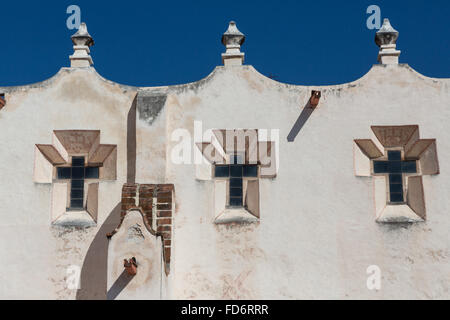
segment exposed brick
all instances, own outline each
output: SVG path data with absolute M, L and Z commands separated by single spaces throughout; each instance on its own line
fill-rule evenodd
M 151 211 L 153 210 L 153 206 L 152 204 L 148 204 L 142 205 L 141 203 L 140 208 L 141 206 L 142 210 L 147 211 Z
M 165 247 L 164 250 L 164 258 L 166 263 L 170 263 L 171 248 L 169 247 Z
M 139 190 L 142 191 L 155 190 L 156 186 L 154 185 L 142 184 L 140 185 L 139 186 Z
M 165 241 L 166 239 L 169 240 L 171 239 L 171 232 L 169 231 L 163 231 L 165 232 L 161 232 L 161 236 L 162 236 Z
M 125 184 L 122 189 L 123 192 L 136 192 L 137 190 L 137 185 L 135 184 Z
M 158 197 L 157 200 L 157 202 L 162 204 L 165 203 L 172 203 L 172 198 L 170 197 L 171 198 L 165 197 L 167 198 L 162 198 Z
M 121 213 L 122 219 L 130 209 L 141 209 L 148 223 L 151 225 L 153 217 L 153 210 L 155 204 L 156 206 L 156 210 L 157 234 L 161 236 L 163 240 L 165 271 L 167 275 L 170 269 L 171 254 L 172 222 L 172 207 L 174 186 L 171 184 L 124 184 L 122 190 L 122 198 Z M 139 203 L 136 207 L 136 198 L 139 198 Z M 154 197 L 157 197 L 157 203 L 154 204 Z
M 133 204 L 134 206 L 135 202 L 135 199 L 133 198 L 123 198 L 122 200 L 122 204 Z
M 157 217 L 172 217 L 172 211 L 158 211 L 157 213 Z
M 140 185 L 139 190 L 140 193 L 151 192 L 153 192 L 155 190 L 155 186 L 153 185 Z
M 157 231 L 158 233 L 164 231 L 171 231 L 172 227 L 171 229 L 171 226 L 167 226 L 167 225 L 165 226 L 159 226 L 157 227 Z
M 172 196 L 172 192 L 165 191 L 163 192 L 158 192 L 157 195 L 158 198 L 171 198 Z
M 122 204 L 121 209 L 124 210 L 129 210 L 136 207 L 134 204 Z
M 174 190 L 174 186 L 171 184 L 158 184 L 157 187 L 158 192 L 174 191 L 172 190 Z
M 122 186 L 127 187 L 131 187 L 132 186 L 136 187 L 140 184 L 134 183 L 124 183 L 124 185 Z
M 157 219 L 157 225 L 170 225 L 172 223 L 172 219 L 166 218 L 162 218 L 164 219 Z
M 139 194 L 141 198 L 145 197 L 148 198 L 153 198 L 154 193 L 153 190 L 144 190 L 146 191 L 140 190 Z
M 172 205 L 171 203 L 169 204 L 157 204 L 157 209 L 160 210 L 170 210 L 172 209 Z

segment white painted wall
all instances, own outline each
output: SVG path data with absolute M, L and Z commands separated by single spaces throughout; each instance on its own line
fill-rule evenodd
M 450 298 L 450 242 L 448 237 L 450 198 L 450 132 L 447 128 L 450 117 L 450 80 L 426 78 L 405 65 L 376 65 L 362 78 L 352 83 L 334 86 L 308 87 L 282 84 L 264 77 L 250 66 L 218 67 L 206 78 L 196 83 L 162 88 L 141 88 L 145 93 L 158 92 L 168 95 L 163 109 L 151 123 L 137 117 L 136 183 L 174 183 L 176 204 L 170 276 L 163 280 L 163 298 L 209 299 L 214 298 L 280 299 L 327 298 L 409 299 Z M 63 69 L 55 77 L 40 85 L 0 89 L 6 92 L 7 105 L 0 112 L 0 255 L 9 261 L 0 265 L 0 298 L 47 298 L 74 299 L 76 294 L 65 287 L 66 268 L 70 265 L 82 265 L 87 251 L 105 218 L 119 202 L 127 168 L 127 117 L 137 90 L 108 82 L 99 77 L 93 69 Z M 170 141 L 171 132 L 182 127 L 193 133 L 195 119 L 203 122 L 203 130 L 215 128 L 225 129 L 246 128 L 280 129 L 279 154 L 280 167 L 277 178 L 260 180 L 260 222 L 248 225 L 214 225 L 214 181 L 196 181 L 195 165 L 176 165 L 169 160 L 174 143 Z M 370 125 L 419 124 L 421 138 L 436 138 L 441 174 L 423 177 L 428 221 L 411 225 L 383 225 L 375 223 L 373 179 L 369 177 L 355 177 L 353 165 L 353 139 L 370 137 Z M 99 227 L 84 230 L 56 229 L 51 227 L 51 186 L 33 183 L 34 144 L 51 142 L 51 136 L 54 129 L 101 129 L 101 143 L 118 144 L 117 181 L 99 183 Z M 322 91 L 321 101 L 293 143 L 288 143 L 286 137 L 309 99 L 312 89 Z M 366 268 L 378 264 L 382 273 L 382 289 L 377 292 L 368 290 Z M 147 290 L 124 293 L 121 298 L 149 298 Z
M 194 165 L 175 165 L 167 160 L 167 181 L 175 184 L 177 208 L 175 217 L 174 240 L 171 274 L 174 298 L 248 298 L 252 299 L 353 298 L 381 299 L 398 298 L 449 298 L 450 279 L 449 200 L 450 182 L 449 169 L 450 132 L 447 128 L 450 117 L 450 80 L 425 78 L 406 65 L 381 66 L 377 64 L 362 78 L 352 83 L 336 86 L 306 87 L 281 84 L 264 77 L 250 66 L 219 67 L 205 80 L 196 85 L 169 88 L 167 107 L 168 137 L 175 128 L 185 128 L 193 133 L 193 120 L 202 121 L 204 130 L 216 128 L 223 129 L 246 128 L 280 129 L 280 170 L 275 180 L 260 180 L 261 218 L 259 225 L 214 225 L 214 186 L 212 181 L 196 181 Z M 424 183 L 428 222 L 405 226 L 376 224 L 375 219 L 373 179 L 354 176 L 352 139 L 370 137 L 370 125 L 418 124 L 422 138 L 436 138 L 441 170 L 440 176 L 424 176 Z M 289 144 L 286 138 L 309 98 L 312 89 L 322 91 L 321 102 L 295 140 Z M 382 273 L 382 289 L 378 292 L 368 290 L 366 269 L 371 265 L 379 265 Z M 169 152 L 175 143 L 170 143 Z
M 35 143 L 51 144 L 53 130 L 64 129 L 90 129 L 101 130 L 101 144 L 116 144 L 118 149 L 117 181 L 99 183 L 99 226 L 120 201 L 122 185 L 126 182 L 127 160 L 126 148 L 127 134 L 127 116 L 137 91 L 130 87 L 121 86 L 105 80 L 91 69 L 62 69 L 52 78 L 42 83 L 22 87 L 0 88 L 6 95 L 7 104 L 0 112 L 0 254 L 3 262 L 0 266 L 0 299 L 64 299 L 75 298 L 76 290 L 68 290 L 65 281 L 67 269 L 70 265 L 82 266 L 87 250 L 96 234 L 98 227 L 84 230 L 65 228 L 59 229 L 51 226 L 51 184 L 33 183 L 34 151 Z
M 156 237 L 149 232 L 146 227 L 141 213 L 135 210 L 128 213 L 125 217 L 120 228 L 117 233 L 113 235 L 108 245 L 108 294 L 107 298 L 110 300 L 129 299 L 160 299 L 162 295 L 161 290 L 161 280 L 163 276 L 162 265 L 162 243 L 160 237 Z M 137 274 L 133 276 L 128 275 L 124 268 L 124 259 L 130 260 L 134 256 L 137 262 Z

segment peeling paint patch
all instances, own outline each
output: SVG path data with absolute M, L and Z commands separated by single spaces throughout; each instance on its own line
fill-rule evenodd
M 153 123 L 160 113 L 165 104 L 167 99 L 167 95 L 159 93 L 150 95 L 148 94 L 139 93 L 137 99 L 137 107 L 139 114 L 139 119 L 145 121 L 150 125 L 154 124 Z
M 130 242 L 138 244 L 139 243 L 143 242 L 145 238 L 142 231 L 142 227 L 140 224 L 136 223 L 136 224 L 128 228 L 128 233 L 127 242 Z
M 69 267 L 82 265 L 86 249 L 95 234 L 95 228 L 62 227 L 52 227 L 51 230 L 52 235 L 55 239 L 56 248 L 55 255 L 55 270 L 49 280 L 54 286 L 56 295 L 56 299 L 61 300 L 74 299 L 76 295 L 76 290 L 69 289 L 67 282 L 69 274 L 68 273 Z

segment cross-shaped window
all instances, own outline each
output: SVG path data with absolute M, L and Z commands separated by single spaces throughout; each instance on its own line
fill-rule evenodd
M 84 183 L 86 179 L 99 179 L 99 167 L 93 167 L 85 166 L 85 157 L 72 157 L 72 167 L 57 167 L 57 179 L 71 179 L 70 194 L 70 207 L 67 209 L 75 210 L 79 210 L 84 208 Z
M 373 161 L 373 169 L 375 174 L 388 174 L 389 178 L 389 187 L 390 203 L 401 203 L 405 202 L 404 197 L 404 190 L 403 186 L 404 174 L 409 173 L 417 173 L 417 166 L 416 161 L 402 161 L 401 151 L 388 151 L 388 161 Z
M 215 178 L 229 178 L 229 199 L 228 204 L 232 207 L 243 207 L 243 178 L 258 177 L 258 165 L 249 165 L 244 164 L 242 157 L 238 155 L 231 156 L 230 165 L 215 165 Z

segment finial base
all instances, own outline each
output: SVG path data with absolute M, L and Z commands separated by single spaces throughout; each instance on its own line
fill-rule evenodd
M 394 64 L 398 64 L 399 62 L 399 58 L 401 51 L 397 50 L 396 49 L 396 45 L 394 44 L 389 44 L 385 45 L 381 45 L 377 60 L 382 64 L 389 65 Z
M 238 53 L 222 53 L 222 63 L 225 65 L 223 66 L 236 65 L 242 65 L 244 61 L 245 54 L 240 52 Z
M 71 62 L 71 68 L 89 67 L 94 64 L 91 56 L 89 55 L 90 51 L 89 47 L 88 46 L 80 45 L 76 45 L 72 48 L 74 48 L 74 54 L 70 56 L 69 57 L 69 58 Z

